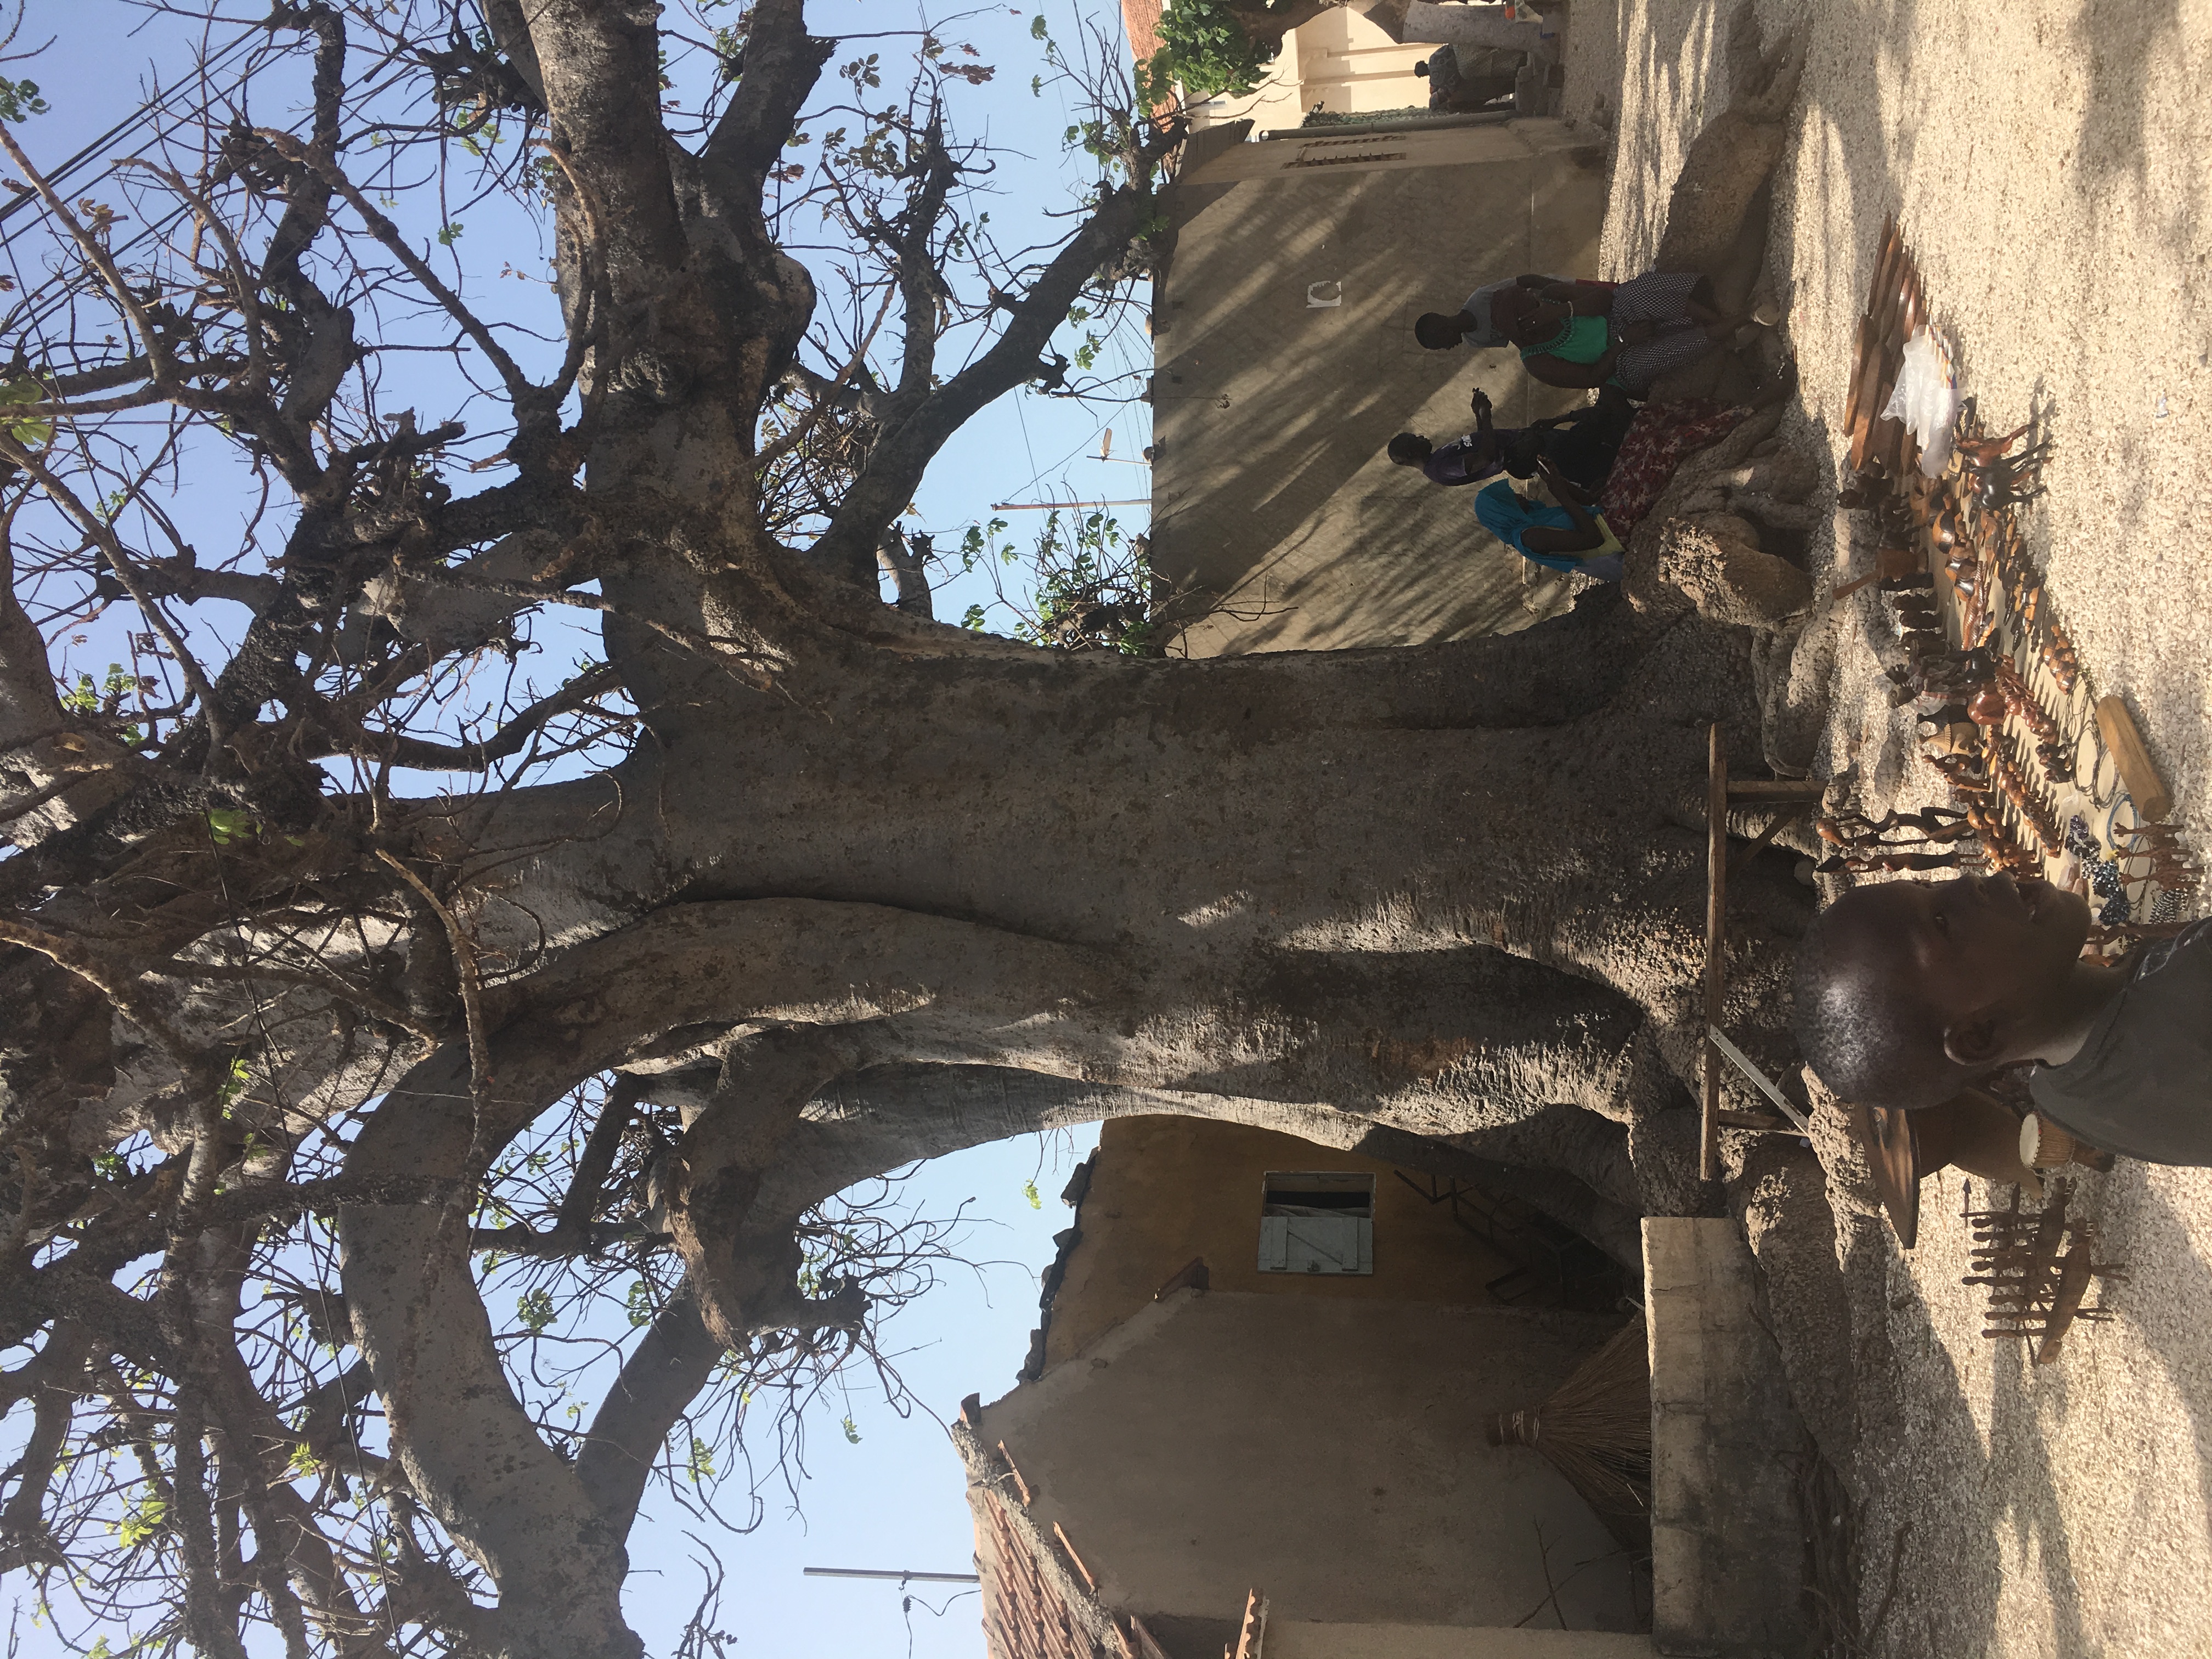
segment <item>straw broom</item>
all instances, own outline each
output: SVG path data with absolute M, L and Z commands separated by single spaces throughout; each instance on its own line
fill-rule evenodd
M 1489 1443 L 1529 1445 L 1553 1463 L 1585 1499 L 1610 1533 L 1632 1549 L 1649 1550 L 1651 1432 L 1650 1377 L 1644 1322 L 1640 1314 L 1578 1366 L 1541 1407 L 1496 1413 L 1488 1427 Z

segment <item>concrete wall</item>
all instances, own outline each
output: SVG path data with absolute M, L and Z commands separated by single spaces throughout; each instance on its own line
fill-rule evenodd
M 1386 1624 L 1354 1625 L 1297 1622 L 1271 1619 L 1265 1632 L 1265 1659 L 1650 1659 L 1654 1651 L 1648 1637 L 1625 1633 L 1548 1628 L 1462 1628 Z
M 1170 582 L 1220 606 L 1182 636 L 1191 654 L 1393 643 L 1467 636 L 1523 624 L 1522 562 L 1478 527 L 1469 489 L 1443 490 L 1382 456 L 1389 437 L 1404 428 L 1445 440 L 1469 429 L 1468 393 L 1480 383 L 1509 425 L 1571 405 L 1582 397 L 1534 386 L 1511 351 L 1426 353 L 1412 338 L 1413 319 L 1425 310 L 1454 310 L 1479 283 L 1532 270 L 1594 275 L 1606 188 L 1601 154 L 1560 121 L 1534 119 L 1346 139 L 1326 135 L 1237 145 L 1183 176 L 1173 191 L 1174 248 L 1155 307 L 1153 562 Z M 1309 309 L 1308 287 L 1317 281 L 1341 283 L 1340 306 Z
M 1805 1531 L 1796 1501 L 1797 1473 L 1811 1446 L 1789 1398 L 1778 1351 L 1760 1312 L 1759 1268 L 1732 1219 L 1648 1217 L 1643 1223 L 1653 1408 L 1653 1640 L 1661 1653 L 1746 1659 L 1810 1651 L 1814 1631 L 1804 1608 Z
M 1240 98 L 1218 97 L 1193 111 L 1195 129 L 1247 118 L 1260 130 L 1294 127 L 1317 104 L 1330 113 L 1376 111 L 1426 106 L 1430 83 L 1413 74 L 1413 66 L 1437 49 L 1428 45 L 1398 45 L 1378 26 L 1346 5 L 1323 13 L 1284 37 L 1283 49 L 1255 92 Z
M 979 1437 L 1004 1443 L 1030 1488 L 1040 1525 L 1061 1524 L 1116 1612 L 1216 1620 L 1242 1607 L 1248 1589 L 1261 1588 L 1280 1620 L 1510 1626 L 1545 1602 L 1547 1589 L 1539 1528 L 1570 1627 L 1634 1629 L 1629 1565 L 1577 1493 L 1533 1450 L 1487 1445 L 1486 1415 L 1540 1402 L 1620 1322 L 1607 1316 L 1242 1292 L 1186 1291 L 1142 1309 L 1076 1358 L 984 1409 Z
M 1213 1288 L 1273 1295 L 1482 1305 L 1492 1301 L 1484 1286 L 1515 1265 L 1453 1222 L 1447 1205 L 1430 1205 L 1383 1164 L 1256 1127 L 1193 1118 L 1143 1117 L 1110 1120 L 1102 1127 L 1099 1153 L 1078 1220 L 1083 1237 L 1070 1255 L 1048 1333 L 1047 1367 L 1077 1355 L 1106 1330 L 1150 1304 L 1161 1285 L 1196 1256 L 1206 1258 Z M 1262 1181 L 1269 1171 L 1354 1170 L 1375 1176 L 1374 1273 L 1345 1277 L 1260 1272 L 1257 1262 Z

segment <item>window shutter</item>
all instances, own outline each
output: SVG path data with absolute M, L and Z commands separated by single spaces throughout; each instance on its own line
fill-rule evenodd
M 1270 1172 L 1264 1181 L 1258 1267 L 1261 1272 L 1322 1275 L 1372 1274 L 1374 1182 L 1371 1175 L 1346 1171 Z

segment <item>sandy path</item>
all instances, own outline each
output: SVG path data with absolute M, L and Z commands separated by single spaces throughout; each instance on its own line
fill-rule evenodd
M 2045 497 L 2022 522 L 2088 675 L 2130 702 L 2197 848 L 2212 848 L 2212 562 L 2201 526 L 2212 483 L 2205 448 L 2212 384 L 2212 0 L 1820 0 L 1816 6 L 1761 0 L 1761 22 L 1812 32 L 1796 137 L 1779 169 L 1770 262 L 1790 303 L 1805 410 L 1793 435 L 1837 457 L 1849 356 L 1884 214 L 1897 212 L 1986 417 L 2008 428 L 2037 413 L 2059 443 Z M 2060 1364 L 2037 1370 L 2015 1346 L 1981 1340 L 1981 1293 L 1960 1285 L 1968 1249 L 1956 1170 L 1924 1182 L 1919 1249 L 1904 1255 L 1884 1227 L 1840 1227 L 1838 1253 L 1851 1262 L 1848 1352 L 1862 1357 L 1849 1407 L 1862 1449 L 1847 1475 L 1861 1497 L 1866 1566 L 1862 1607 L 1872 1619 L 1894 1553 L 1899 1586 L 1869 1648 L 1880 1655 L 2047 1656 L 2212 1656 L 2212 1173 L 2122 1164 L 2077 1192 L 2134 1276 L 2111 1297 L 2119 1319 L 2081 1332 Z M 1655 245 L 1684 143 L 1727 99 L 1719 0 L 1571 0 L 1565 113 L 1589 122 L 1603 96 L 1620 132 L 1605 241 L 1606 276 L 1632 271 Z M 1870 606 L 1848 619 L 1822 772 L 1856 762 L 1874 795 L 1936 796 L 1875 684 Z M 1833 537 L 1815 537 L 1814 574 L 1832 583 Z

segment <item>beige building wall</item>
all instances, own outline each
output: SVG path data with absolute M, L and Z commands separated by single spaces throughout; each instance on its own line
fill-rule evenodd
M 1048 1329 L 1047 1368 L 1077 1355 L 1110 1328 L 1151 1304 L 1156 1292 L 1196 1256 L 1206 1260 L 1212 1288 L 1269 1295 L 1485 1305 L 1492 1301 L 1485 1286 L 1516 1265 L 1453 1221 L 1448 1204 L 1431 1204 L 1385 1164 L 1249 1126 L 1184 1116 L 1111 1119 L 1103 1125 L 1097 1160 L 1079 1212 L 1080 1241 L 1070 1254 Z M 1263 1182 L 1270 1172 L 1345 1171 L 1370 1174 L 1375 1180 L 1373 1273 L 1359 1276 L 1261 1272 L 1258 1259 Z
M 1190 607 L 1214 607 L 1182 635 L 1190 654 L 1413 642 L 1475 635 L 1523 624 L 1522 562 L 1475 524 L 1471 489 L 1443 489 L 1383 457 L 1389 438 L 1403 428 L 1445 441 L 1470 429 L 1469 392 L 1482 386 L 1506 425 L 1571 406 L 1584 395 L 1536 386 L 1510 350 L 1427 353 L 1412 337 L 1413 319 L 1425 310 L 1455 310 L 1478 284 L 1529 270 L 1594 275 L 1607 185 L 1603 151 L 1560 121 L 1534 118 L 1336 138 L 1325 133 L 1229 146 L 1179 179 L 1169 209 L 1176 240 L 1155 305 L 1153 563 Z
M 1425 45 L 1400 46 L 1376 24 L 1347 6 L 1340 5 L 1285 35 L 1282 50 L 1255 92 L 1239 98 L 1218 97 L 1193 111 L 1193 131 L 1238 119 L 1251 119 L 1255 131 L 1295 127 L 1316 106 L 1334 114 L 1426 106 L 1430 83 L 1413 73 L 1413 67 L 1438 48 Z
M 1646 1217 L 1643 1227 L 1653 1411 L 1652 1480 L 1652 1631 L 1662 1650 L 1743 1659 L 1812 1650 L 1818 1637 L 1802 1586 L 1806 1571 L 1800 1471 L 1808 1440 L 1791 1401 L 1779 1351 L 1761 1308 L 1767 1294 L 1759 1265 L 1735 1221 L 1726 1218 Z
M 1221 1652 L 1225 1623 L 1255 1586 L 1271 1598 L 1271 1620 L 1511 1626 L 1547 1603 L 1547 1568 L 1569 1627 L 1625 1632 L 1637 1626 L 1629 1561 L 1563 1477 L 1531 1449 L 1488 1445 L 1487 1416 L 1540 1403 L 1620 1322 L 1616 1316 L 1335 1297 L 1184 1290 L 1142 1308 L 1088 1349 L 982 1411 L 979 1437 L 1004 1444 L 1027 1486 L 1039 1526 L 1060 1525 L 1112 1610 L 1144 1615 L 1178 1657 Z

